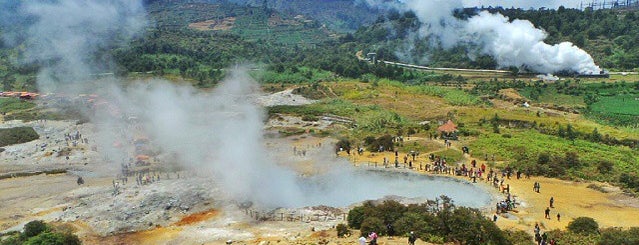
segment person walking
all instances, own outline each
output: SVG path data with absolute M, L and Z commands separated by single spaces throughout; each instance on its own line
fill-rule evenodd
M 550 209 L 548 206 L 545 211 L 545 217 L 546 219 L 550 219 Z
M 367 242 L 365 237 L 363 235 L 358 239 L 359 245 L 366 245 L 366 241 Z
M 549 201 L 550 208 L 554 208 L 553 203 L 554 205 L 554 199 L 552 196 Z
M 557 219 L 559 223 L 560 221 L 561 216 L 559 212 L 557 215 Z
M 375 232 L 371 232 L 368 237 L 370 240 L 369 244 L 372 245 L 377 245 L 377 240 L 378 236 Z
M 414 245 L 416 241 L 417 238 L 413 231 L 410 231 L 409 238 L 408 236 L 408 241 L 409 245 Z

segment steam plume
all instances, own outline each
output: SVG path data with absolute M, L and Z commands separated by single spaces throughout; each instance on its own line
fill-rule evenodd
M 34 18 L 35 22 L 27 30 L 28 42 L 23 61 L 28 63 L 35 62 L 42 65 L 38 79 L 38 84 L 41 90 L 46 91 L 54 90 L 62 84 L 67 84 L 84 79 L 89 75 L 111 65 L 108 57 L 99 57 L 103 55 L 99 51 L 121 42 L 126 42 L 135 35 L 139 33 L 146 24 L 145 12 L 141 1 L 117 0 L 60 0 L 50 1 L 36 0 L 34 1 L 23 1 L 20 9 L 11 17 L 24 18 Z
M 476 52 L 492 56 L 502 68 L 511 66 L 527 68 L 540 73 L 555 73 L 561 71 L 570 71 L 585 74 L 598 74 L 601 70 L 594 62 L 592 58 L 588 53 L 569 42 L 552 45 L 544 43 L 547 35 L 543 30 L 535 28 L 533 24 L 526 20 L 515 20 L 511 21 L 506 17 L 498 13 L 494 14 L 484 11 L 466 20 L 457 19 L 453 15 L 453 11 L 464 7 L 462 0 L 437 0 L 429 1 L 411 0 L 390 2 L 378 0 L 365 0 L 368 4 L 385 8 L 393 8 L 403 11 L 414 11 L 422 24 L 419 35 L 423 37 L 435 38 L 442 47 L 446 49 L 459 45 L 479 46 L 479 50 L 470 50 L 472 57 Z
M 101 51 L 137 35 L 146 25 L 141 1 L 127 0 L 44 0 L 31 2 L 22 6 L 20 13 L 35 17 L 37 21 L 28 29 L 27 62 L 39 62 L 43 67 L 38 78 L 38 83 L 44 91 L 54 90 L 71 93 L 83 92 L 100 94 L 102 99 L 101 105 L 87 114 L 97 126 L 99 147 L 115 171 L 120 163 L 124 163 L 136 153 L 126 144 L 141 135 L 147 136 L 160 151 L 159 157 L 163 164 L 177 163 L 211 179 L 211 188 L 220 187 L 230 197 L 238 201 L 250 200 L 267 207 L 292 207 L 304 205 L 335 204 L 341 201 L 352 202 L 394 194 L 414 188 L 420 193 L 428 193 L 431 198 L 442 194 L 443 189 L 431 189 L 408 180 L 385 177 L 381 188 L 377 177 L 358 173 L 345 162 L 339 169 L 330 164 L 332 170 L 312 178 L 302 178 L 295 172 L 276 163 L 264 147 L 263 130 L 264 111 L 250 98 L 260 93 L 258 84 L 243 69 L 235 70 L 211 92 L 200 91 L 189 85 L 181 85 L 158 79 L 125 83 L 116 77 L 87 82 L 91 74 L 110 62 L 109 58 L 100 55 Z M 454 197 L 459 196 L 460 203 L 464 203 L 464 188 L 453 186 L 445 192 Z M 335 159 L 319 158 L 316 162 L 335 164 Z M 472 197 L 482 203 L 486 199 Z M 332 155 L 328 146 L 326 156 Z M 354 190 L 350 194 L 343 190 Z

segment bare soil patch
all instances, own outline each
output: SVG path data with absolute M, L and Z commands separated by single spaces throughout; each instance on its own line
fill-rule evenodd
M 227 18 L 215 20 L 208 20 L 189 24 L 189 28 L 202 31 L 225 31 L 229 30 L 233 28 L 236 20 L 236 17 L 227 17 Z

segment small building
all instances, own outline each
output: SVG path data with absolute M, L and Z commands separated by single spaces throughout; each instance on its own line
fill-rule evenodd
M 442 125 L 437 129 L 440 134 L 441 138 L 446 139 L 457 139 L 457 134 L 458 130 L 456 125 L 451 121 L 453 120 L 448 120 L 447 122 Z
M 377 55 L 378 54 L 370 52 L 372 53 L 367 53 L 366 60 L 374 64 L 377 62 Z

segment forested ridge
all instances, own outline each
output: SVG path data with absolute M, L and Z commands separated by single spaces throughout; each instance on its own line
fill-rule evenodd
M 361 27 L 353 33 L 341 33 L 329 30 L 318 21 L 305 17 L 294 16 L 257 4 L 238 4 L 225 1 L 145 1 L 151 25 L 143 35 L 129 43 L 104 51 L 115 60 L 117 65 L 107 67 L 113 71 L 123 74 L 131 72 L 152 72 L 160 74 L 174 74 L 193 79 L 203 87 L 210 86 L 223 77 L 223 68 L 236 63 L 252 63 L 277 73 L 299 73 L 299 67 L 308 67 L 301 76 L 313 80 L 315 72 L 327 71 L 339 76 L 358 78 L 365 74 L 369 74 L 405 81 L 414 80 L 417 75 L 403 72 L 403 69 L 359 62 L 355 55 L 356 51 L 376 52 L 379 59 L 402 61 L 439 67 L 451 67 L 493 69 L 498 67 L 494 59 L 486 55 L 469 58 L 467 47 L 456 47 L 446 50 L 429 44 L 428 40 L 415 39 L 414 32 L 421 26 L 414 13 L 391 11 L 379 16 L 373 24 Z M 491 8 L 485 10 L 501 13 L 511 19 L 526 19 L 548 33 L 547 42 L 551 44 L 566 41 L 572 42 L 588 51 L 599 65 L 606 69 L 626 71 L 639 69 L 639 15 L 634 11 L 566 9 L 562 7 L 556 10 L 548 9 L 532 10 Z M 0 53 L 0 75 L 3 79 L 4 89 L 19 88 L 33 88 L 34 75 L 39 64 L 28 64 L 17 62 L 20 58 L 20 43 L 9 45 L 3 41 Z M 210 20 L 221 21 L 233 17 L 232 27 L 224 30 L 199 30 L 189 27 L 189 24 Z M 458 18 L 466 18 L 482 9 L 465 9 L 457 12 Z

